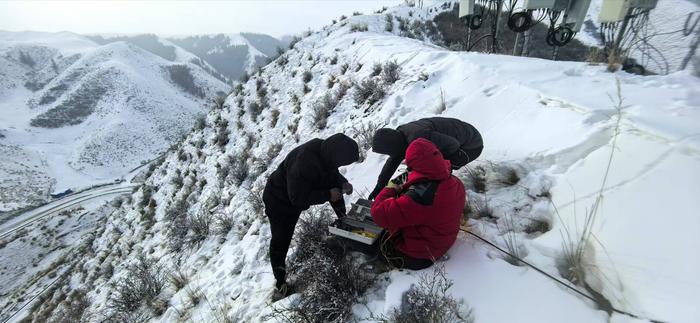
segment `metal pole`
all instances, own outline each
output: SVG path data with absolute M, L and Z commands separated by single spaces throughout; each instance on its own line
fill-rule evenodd
M 501 11 L 503 3 L 503 0 L 496 0 L 497 5 L 496 8 L 494 21 L 495 25 L 494 34 L 492 38 L 492 53 L 496 53 L 498 50 L 498 42 L 500 29 L 499 27 Z
M 531 35 L 531 34 L 530 30 L 526 30 L 524 34 L 524 38 L 521 52 L 520 56 L 525 56 L 525 57 L 529 56 L 529 46 Z
M 466 51 L 470 51 L 471 32 L 472 31 L 471 28 L 470 29 L 468 25 L 467 28 L 467 32 L 466 45 L 465 49 Z M 471 19 L 473 19 L 473 17 L 470 17 L 469 21 L 469 25 L 471 23 Z
M 520 31 L 519 33 L 516 34 L 516 37 L 514 42 L 513 51 L 513 56 L 520 56 L 522 52 L 522 47 L 519 46 L 521 35 Z
M 557 59 L 558 54 L 559 50 L 559 46 L 553 46 L 552 56 L 552 60 L 556 61 Z
M 616 52 L 621 53 L 621 49 L 618 47 L 621 45 L 622 41 L 627 29 L 631 15 L 633 9 L 629 8 L 625 16 L 624 20 L 622 24 L 619 32 L 617 36 L 613 45 L 613 51 L 618 51 Z

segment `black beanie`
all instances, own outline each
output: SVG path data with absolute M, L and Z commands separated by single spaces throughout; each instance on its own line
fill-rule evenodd
M 359 160 L 359 148 L 357 143 L 349 137 L 341 133 L 339 133 L 331 136 L 324 140 L 322 144 L 322 152 L 325 160 L 332 163 L 334 167 L 346 166 Z
M 394 129 L 388 128 L 381 128 L 376 131 L 372 141 L 372 150 L 377 153 L 393 156 L 404 155 L 407 145 L 405 137 L 402 133 Z

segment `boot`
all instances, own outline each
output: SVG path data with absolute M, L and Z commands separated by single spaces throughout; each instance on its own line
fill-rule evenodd
M 283 299 L 292 294 L 296 293 L 295 289 L 291 285 L 287 283 L 283 283 L 283 284 L 274 290 L 272 297 L 272 301 L 275 302 L 279 300 Z

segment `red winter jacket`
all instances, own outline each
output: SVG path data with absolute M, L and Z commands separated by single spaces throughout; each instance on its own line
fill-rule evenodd
M 416 258 L 436 260 L 445 254 L 455 241 L 459 230 L 461 216 L 466 200 L 465 189 L 462 182 L 451 174 L 449 161 L 443 159 L 442 155 L 433 143 L 425 139 L 420 138 L 413 141 L 409 146 L 406 152 L 406 164 L 411 170 L 401 192 L 397 195 L 396 189 L 390 188 L 385 188 L 379 193 L 371 207 L 371 214 L 376 224 L 388 230 L 393 236 L 399 234 L 399 239 L 396 244 L 399 250 L 409 256 Z

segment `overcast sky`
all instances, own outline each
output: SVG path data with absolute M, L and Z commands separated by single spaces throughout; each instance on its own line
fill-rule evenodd
M 279 36 L 303 32 L 309 28 L 316 29 L 327 24 L 342 14 L 350 15 L 355 11 L 368 13 L 382 7 L 398 4 L 402 0 L 366 0 L 286 1 L 268 0 L 246 1 L 54 1 L 0 1 L 0 30 L 21 31 L 70 31 L 80 33 L 118 33 L 122 34 L 151 33 L 166 35 L 243 32 L 256 32 Z

